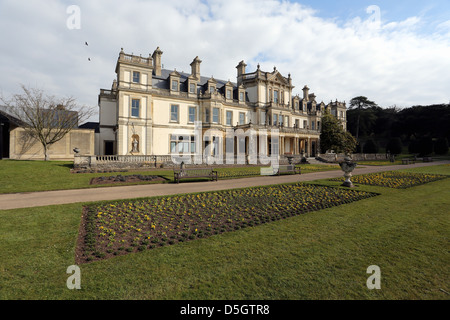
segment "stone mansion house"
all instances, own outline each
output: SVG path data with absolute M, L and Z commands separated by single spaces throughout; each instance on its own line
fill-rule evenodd
M 302 96 L 294 95 L 291 75 L 283 76 L 276 68 L 271 72 L 261 71 L 259 65 L 255 71 L 247 74 L 246 65 L 242 60 L 237 66 L 237 82 L 224 81 L 210 77 L 201 76 L 200 68 L 202 61 L 197 57 L 192 61 L 190 74 L 162 68 L 161 58 L 163 53 L 158 47 L 151 56 L 143 57 L 124 53 L 123 48 L 120 52 L 115 69 L 117 77 L 113 82 L 111 89 L 101 89 L 99 96 L 99 132 L 97 151 L 100 155 L 169 155 L 175 152 L 185 154 L 225 154 L 225 145 L 226 133 L 237 132 L 244 133 L 243 144 L 236 143 L 232 151 L 235 155 L 241 152 L 247 154 L 251 148 L 269 155 L 275 149 L 279 156 L 315 156 L 319 151 L 321 120 L 323 113 L 327 109 L 340 120 L 346 129 L 346 104 L 336 101 L 326 105 L 322 102 L 318 103 L 314 94 L 309 92 L 309 88 L 304 86 Z M 266 133 L 266 142 L 260 139 L 255 139 L 254 147 L 250 146 L 249 135 L 244 134 L 249 131 Z M 276 148 L 273 147 L 273 131 L 277 136 Z M 199 129 L 201 135 L 196 135 Z M 193 141 L 199 136 L 199 141 Z

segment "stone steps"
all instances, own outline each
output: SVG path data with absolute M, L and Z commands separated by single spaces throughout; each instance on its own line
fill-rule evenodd
M 310 158 L 307 158 L 308 163 L 311 164 L 323 164 L 325 163 L 317 160 L 313 157 L 308 157 Z

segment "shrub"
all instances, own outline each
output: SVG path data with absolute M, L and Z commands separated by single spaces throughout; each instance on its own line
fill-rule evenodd
M 449 146 L 447 138 L 439 138 L 436 142 L 434 146 L 434 150 L 437 155 L 445 155 L 447 154 L 449 150 Z

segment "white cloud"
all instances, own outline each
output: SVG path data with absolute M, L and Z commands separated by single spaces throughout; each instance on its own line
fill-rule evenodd
M 259 62 L 263 71 L 272 71 L 275 65 L 285 76 L 290 72 L 296 87 L 294 94 L 299 94 L 306 83 L 324 103 L 336 99 L 349 101 L 355 95 L 364 95 L 384 106 L 396 105 L 405 106 L 449 102 L 448 86 L 450 82 L 450 57 L 449 22 L 441 23 L 434 34 L 426 35 L 419 33 L 423 19 L 413 16 L 403 21 L 377 21 L 370 15 L 339 24 L 332 20 L 320 18 L 312 9 L 288 2 L 273 0 L 243 1 L 237 0 L 221 1 L 181 0 L 77 1 L 81 11 L 81 30 L 69 30 L 66 25 L 68 3 L 55 0 L 35 0 L 24 2 L 5 0 L 0 2 L 0 28 L 7 31 L 0 44 L 0 51 L 2 56 L 0 90 L 7 94 L 18 91 L 19 82 L 32 85 L 36 83 L 57 94 L 75 96 L 81 103 L 96 106 L 99 88 L 110 88 L 113 79 L 116 60 L 121 47 L 127 52 L 147 56 L 158 46 L 164 51 L 163 62 L 166 68 L 189 72 L 192 59 L 198 55 L 202 60 L 201 75 L 235 81 L 237 63 L 246 60 L 249 72 L 254 70 Z M 90 46 L 83 45 L 86 40 Z

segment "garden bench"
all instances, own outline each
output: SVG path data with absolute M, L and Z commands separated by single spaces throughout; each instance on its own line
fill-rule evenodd
M 260 174 L 263 175 L 273 175 L 277 173 L 273 167 L 272 166 L 270 167 L 261 167 L 260 170 Z
M 411 164 L 415 164 L 415 160 L 414 159 L 404 158 L 406 159 L 402 159 L 402 164 L 405 165 Z
M 430 157 L 423 157 L 423 162 L 433 162 L 433 159 Z
M 178 184 L 181 179 L 200 178 L 210 178 L 212 182 L 213 180 L 217 181 L 218 179 L 218 175 L 217 171 L 213 170 L 213 168 L 190 168 L 188 169 L 174 169 L 174 179 Z
M 295 167 L 295 165 L 280 165 L 277 174 L 280 175 L 282 173 L 286 173 L 301 174 L 301 172 L 300 168 Z

